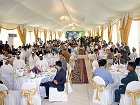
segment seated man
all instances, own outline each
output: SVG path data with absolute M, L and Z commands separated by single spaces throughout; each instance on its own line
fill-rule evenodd
M 122 57 L 121 59 L 122 56 L 119 52 L 114 59 L 114 64 L 125 64 L 125 61 Z
M 13 66 L 16 70 L 17 69 L 25 68 L 26 64 L 25 65 L 25 60 L 24 60 L 20 57 L 20 53 L 17 53 L 17 54 L 13 62 Z
M 100 59 L 102 60 L 99 60 L 98 64 L 99 62 L 99 68 L 95 69 L 94 74 L 94 76 L 100 76 L 105 82 L 106 86 L 109 84 L 113 84 L 114 82 L 112 77 L 109 71 L 105 69 L 107 68 L 106 67 L 107 61 L 104 59 Z
M 64 85 L 66 82 L 66 72 L 67 71 L 63 70 L 61 61 L 56 61 L 56 63 L 55 67 L 57 70 L 56 76 L 55 77 L 53 81 L 51 82 L 41 83 L 40 86 L 44 86 L 46 90 L 46 96 L 48 96 L 43 99 L 48 99 L 49 97 L 49 87 L 52 87 L 57 88 L 58 91 L 64 91 L 65 86 Z
M 46 59 L 44 58 L 42 54 L 41 55 L 40 53 L 39 58 L 36 62 L 36 67 L 40 67 L 44 70 L 46 70 L 48 67 L 48 63 Z
M 119 88 L 120 89 L 115 90 L 115 102 L 119 102 L 120 100 L 121 94 L 124 94 L 126 89 L 127 84 L 133 81 L 138 81 L 138 77 L 135 71 L 136 65 L 134 62 L 129 62 L 127 68 L 127 69 L 129 72 L 127 76 L 121 80 L 121 83 L 124 85 L 120 85 Z
M 132 52 L 129 56 L 131 62 L 134 62 L 138 56 L 137 51 L 136 53 L 136 48 L 133 47 L 132 50 Z
M 3 82 L 7 87 L 7 88 L 11 90 L 14 89 L 14 85 L 13 87 L 14 83 L 13 85 L 14 79 L 12 75 L 12 73 L 13 75 L 15 71 L 14 70 L 13 66 L 9 63 L 9 59 L 8 58 L 4 60 L 7 60 L 5 62 L 1 67 L 1 71 L 0 72 L 2 80 L 2 81 L 0 81 L 1 84 L 2 82 L 3 81 Z
M 29 66 L 32 67 L 30 66 L 35 66 L 37 61 L 39 60 L 39 57 L 34 53 L 36 52 L 32 52 L 32 53 L 29 58 Z

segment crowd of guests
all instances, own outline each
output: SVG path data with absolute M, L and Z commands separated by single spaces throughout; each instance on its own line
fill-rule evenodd
M 48 82 L 40 84 L 40 86 L 45 86 L 46 90 L 46 100 L 49 96 L 48 95 L 48 90 L 50 86 L 56 87 L 59 91 L 63 91 L 64 89 L 64 83 L 66 82 L 66 78 L 67 63 L 69 63 L 70 57 L 72 53 L 76 53 L 78 52 L 78 48 L 81 47 L 90 55 L 90 59 L 93 61 L 98 61 L 99 65 L 99 68 L 94 71 L 94 76 L 99 76 L 103 78 L 105 82 L 106 86 L 111 84 L 115 84 L 110 73 L 107 69 L 106 67 L 108 63 L 115 64 L 127 64 L 127 69 L 129 72 L 127 76 L 121 80 L 122 85 L 115 91 L 115 102 L 119 102 L 120 100 L 120 95 L 125 93 L 126 85 L 132 81 L 138 81 L 138 79 L 137 75 L 135 71 L 136 66 L 135 61 L 138 57 L 138 55 L 135 48 L 132 49 L 132 54 L 131 52 L 128 45 L 125 45 L 122 41 L 121 45 L 118 43 L 115 44 L 112 42 L 107 43 L 106 41 L 100 39 L 96 40 L 91 37 L 87 37 L 83 38 L 80 38 L 76 40 L 77 39 L 72 38 L 71 40 L 67 40 L 63 42 L 59 40 L 47 41 L 46 43 L 39 45 L 34 43 L 32 47 L 29 43 L 23 46 L 19 46 L 18 48 L 14 48 L 14 46 L 9 46 L 7 40 L 5 44 L 4 45 L 2 41 L 0 41 L 0 65 L 1 73 L 4 72 L 11 74 L 10 73 L 14 72 L 14 68 L 15 69 L 25 68 L 26 65 L 33 66 L 39 66 L 44 67 L 45 70 L 49 65 L 49 67 L 54 66 L 54 65 L 49 64 L 49 62 L 45 59 L 45 55 L 49 54 L 50 52 L 53 56 L 58 54 L 60 58 L 60 61 L 57 61 L 55 64 L 56 69 L 58 70 L 56 76 L 52 82 Z M 0 81 L 1 84 L 3 82 L 1 81 Z M 12 86 L 12 82 L 11 80 L 11 84 Z
M 101 41 L 103 42 L 96 42 L 98 43 L 93 42 L 89 44 L 91 45 L 87 46 L 87 52 L 90 53 L 91 57 L 91 60 L 99 60 L 104 58 L 108 60 L 109 62 L 109 60 L 112 61 L 112 64 L 117 64 L 115 63 L 121 64 L 125 64 L 131 61 L 131 62 L 135 62 L 136 58 L 138 58 L 138 53 L 136 52 L 136 48 L 134 48 L 133 46 L 132 51 L 131 53 L 129 46 L 128 45 L 124 45 L 123 41 L 121 44 L 121 46 L 118 42 L 116 45 L 112 42 L 107 44 L 106 41 Z
M 28 65 L 30 68 L 31 69 L 35 67 L 41 67 L 42 70 L 47 70 L 47 68 L 55 67 L 57 70 L 56 76 L 55 77 L 52 82 L 40 84 L 40 86 L 45 86 L 46 90 L 46 95 L 45 99 L 48 99 L 49 96 L 48 95 L 49 87 L 52 86 L 58 89 L 58 91 L 64 91 L 64 85 L 66 81 L 66 75 L 67 65 L 69 62 L 71 55 L 72 54 L 76 54 L 77 52 L 78 42 L 73 37 L 73 39 L 63 42 L 59 40 L 47 41 L 46 43 L 42 44 L 33 44 L 32 46 L 29 44 L 27 44 L 23 46 L 19 46 L 18 48 L 14 48 L 14 45 L 10 46 L 6 40 L 6 43 L 4 45 L 2 41 L 0 41 L 0 77 L 3 79 L 0 79 L 0 83 L 4 83 L 8 88 L 9 90 L 13 90 L 14 88 L 14 79 L 12 75 L 10 75 L 21 69 L 25 69 Z M 52 63 L 53 62 L 49 62 L 51 58 L 48 57 L 49 53 L 52 56 L 57 56 L 59 59 L 56 61 Z M 8 86 L 7 84 L 4 80 L 8 80 Z M 6 73 L 6 77 L 5 75 Z
M 107 89 L 115 89 L 117 87 L 119 88 L 115 90 L 114 104 L 119 105 L 120 100 L 121 96 L 121 94 L 125 94 L 125 92 L 127 84 L 133 81 L 138 81 L 138 76 L 136 72 L 135 71 L 137 65 L 140 66 L 137 64 L 135 63 L 139 56 L 138 55 L 136 51 L 136 48 L 133 47 L 131 52 L 128 45 L 124 45 L 123 41 L 121 44 L 121 46 L 119 43 L 115 44 L 112 42 L 106 43 L 106 41 L 100 41 L 96 42 L 91 42 L 87 47 L 87 51 L 89 56 L 90 54 L 89 58 L 92 62 L 95 61 L 97 61 L 99 65 L 99 68 L 96 68 L 93 74 L 95 76 L 100 76 L 105 82 L 105 86 L 106 84 Z M 121 85 L 115 82 L 113 79 L 108 67 L 109 63 L 111 67 L 111 65 L 126 65 L 128 66 L 124 69 L 128 70 L 128 72 L 127 76 L 121 79 Z M 119 85 L 121 86 L 118 86 Z

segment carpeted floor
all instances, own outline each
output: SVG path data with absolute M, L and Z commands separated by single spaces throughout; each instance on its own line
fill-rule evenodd
M 88 83 L 87 71 L 86 70 L 85 60 L 81 58 L 80 58 L 76 60 L 74 70 L 72 72 L 72 83 L 77 84 Z

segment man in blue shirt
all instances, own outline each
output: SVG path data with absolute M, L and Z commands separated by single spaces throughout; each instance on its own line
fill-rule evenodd
M 106 86 L 109 84 L 113 84 L 114 82 L 110 72 L 107 70 L 106 71 L 106 67 L 107 61 L 104 59 L 100 59 L 102 60 L 99 60 L 98 64 L 99 62 L 99 68 L 95 69 L 94 74 L 94 76 L 100 76 L 105 82 Z

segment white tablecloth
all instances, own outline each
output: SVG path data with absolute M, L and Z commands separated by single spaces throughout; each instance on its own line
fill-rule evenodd
M 120 66 L 114 65 L 109 69 L 111 69 L 110 72 L 115 83 L 121 84 L 121 79 L 127 76 L 128 72 L 129 71 L 125 68 L 127 67 L 122 65 Z
M 23 76 L 21 77 L 15 76 L 14 79 L 14 85 L 15 89 L 13 90 L 17 90 L 20 91 L 21 89 L 21 85 L 22 87 L 23 83 L 27 82 L 31 82 L 35 84 L 38 92 L 39 94 L 39 86 L 41 82 L 43 82 L 52 81 L 54 78 L 56 74 L 56 72 L 54 68 L 50 68 L 47 70 L 48 71 L 43 74 L 41 75 L 43 76 L 36 76 L 35 78 L 31 78 L 27 76 Z

